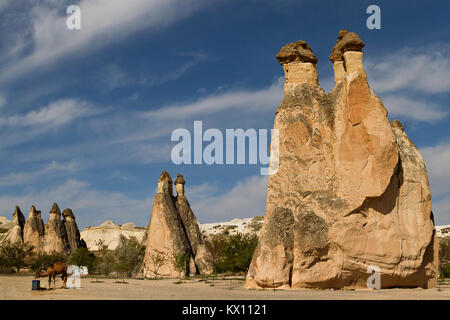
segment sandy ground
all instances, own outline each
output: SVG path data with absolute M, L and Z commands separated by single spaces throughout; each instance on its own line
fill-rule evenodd
M 345 299 L 416 299 L 420 300 L 429 299 L 443 299 L 450 300 L 450 287 L 448 286 L 439 291 L 435 289 L 394 289 L 373 291 L 369 290 L 352 291 L 348 290 L 263 290 L 247 290 L 242 287 L 243 281 L 216 280 L 213 286 L 198 279 L 192 280 L 186 280 L 181 284 L 175 284 L 176 280 L 149 280 L 127 279 L 128 284 L 116 283 L 114 279 L 102 279 L 103 283 L 94 283 L 95 279 L 89 278 L 82 278 L 82 289 L 60 289 L 62 279 L 57 279 L 57 289 L 49 291 L 31 291 L 33 276 L 0 276 L 0 299 L 5 300 L 25 299 L 38 300 L 75 300 L 79 299 L 88 300 L 133 299 L 204 300 L 242 300 L 251 299 L 262 300 L 281 299 L 285 300 L 290 299 L 298 300 L 307 299 L 311 300 L 334 299 L 340 300 Z M 41 286 L 47 286 L 47 279 L 41 279 Z

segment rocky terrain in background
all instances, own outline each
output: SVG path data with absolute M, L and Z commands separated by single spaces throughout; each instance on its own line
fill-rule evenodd
M 142 243 L 146 243 L 147 239 L 147 227 L 137 227 L 131 222 L 121 225 L 116 225 L 113 221 L 109 220 L 98 226 L 93 226 L 83 229 L 81 233 L 81 237 L 86 243 L 89 250 L 94 251 L 98 249 L 95 243 L 100 239 L 104 240 L 109 249 L 113 250 L 117 248 L 120 242 L 120 237 L 123 236 L 127 238 L 134 237 Z M 230 234 L 243 233 L 243 234 L 258 233 L 262 225 L 263 217 L 254 217 L 256 218 L 234 219 L 228 222 L 209 223 L 203 224 L 198 223 L 199 229 L 203 236 L 209 236 L 225 232 Z
M 284 97 L 275 114 L 274 129 L 279 129 L 279 171 L 269 177 L 266 212 L 257 247 L 247 277 L 246 288 L 278 287 L 283 288 L 366 288 L 368 266 L 376 265 L 380 268 L 381 288 L 398 287 L 434 287 L 438 276 L 438 246 L 431 207 L 431 196 L 426 168 L 419 151 L 408 137 L 399 121 L 390 122 L 382 102 L 369 87 L 363 64 L 363 43 L 357 34 L 342 29 L 330 56 L 335 76 L 335 88 L 327 95 L 318 83 L 317 59 L 308 44 L 303 41 L 287 44 L 276 56 L 285 73 Z
M 136 227 L 133 222 L 126 223 L 122 225 L 118 225 L 114 224 L 112 220 L 108 220 L 98 226 L 94 226 L 88 227 L 82 230 L 81 234 L 81 238 L 85 241 L 87 246 L 89 250 L 94 251 L 98 250 L 96 243 L 100 239 L 104 241 L 104 245 L 108 246 L 108 249 L 115 250 L 119 246 L 121 235 L 127 238 L 134 237 L 143 244 L 147 238 L 147 231 L 145 227 Z

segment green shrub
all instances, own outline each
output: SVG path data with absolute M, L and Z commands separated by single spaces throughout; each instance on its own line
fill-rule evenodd
M 74 250 L 70 256 L 69 261 L 70 264 L 80 266 L 87 266 L 90 273 L 92 273 L 94 269 L 94 267 L 96 263 L 96 259 L 95 255 L 86 248 L 76 248 L 78 249 Z
M 238 233 L 231 235 L 224 231 L 222 234 L 210 236 L 212 237 L 206 241 L 213 257 L 215 269 L 216 273 L 232 272 L 234 273 L 247 271 L 251 262 L 258 240 L 257 234 L 244 234 Z
M 33 246 L 26 243 L 20 243 L 18 242 L 12 243 L 8 241 L 4 241 L 0 247 L 0 255 L 2 258 L 1 264 L 6 271 L 9 268 L 14 267 L 18 273 L 22 268 L 23 268 L 31 265 L 33 256 Z
M 58 261 L 62 262 L 66 262 L 67 258 L 60 254 L 56 252 L 49 253 L 39 252 L 35 257 L 31 265 L 30 264 L 30 269 L 34 272 L 42 270 L 46 270 L 48 267 L 53 266 L 54 263 Z
M 145 246 L 143 245 L 134 237 L 127 238 L 121 235 L 121 241 L 119 247 L 114 251 L 115 263 L 115 271 L 120 273 L 129 277 L 138 273 L 141 269 L 145 253 Z

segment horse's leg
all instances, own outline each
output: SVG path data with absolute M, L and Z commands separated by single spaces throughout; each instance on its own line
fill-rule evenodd
M 53 277 L 53 290 L 56 290 L 56 274 L 54 274 Z
M 51 282 L 51 275 L 49 275 L 48 284 L 47 292 L 48 291 L 50 290 Z

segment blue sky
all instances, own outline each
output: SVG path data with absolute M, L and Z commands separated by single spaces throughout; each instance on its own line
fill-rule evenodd
M 193 129 L 193 120 L 202 120 L 204 128 L 272 128 L 275 111 L 282 97 L 282 70 L 274 56 L 285 43 L 302 39 L 308 41 L 319 60 L 319 78 L 321 86 L 328 91 L 333 87 L 332 64 L 327 58 L 336 40 L 339 29 L 345 28 L 358 33 L 366 44 L 364 62 L 371 87 L 383 101 L 392 119 L 399 119 L 405 124 L 407 133 L 420 149 L 426 161 L 433 195 L 433 209 L 437 224 L 450 224 L 450 131 L 449 126 L 450 68 L 449 1 L 386 1 L 202 0 L 127 0 L 78 0 L 0 0 L 0 214 L 10 217 L 17 203 L 25 213 L 33 203 L 42 211 L 45 221 L 52 203 L 56 201 L 63 208 L 73 208 L 81 227 L 98 224 L 109 218 L 120 224 L 131 221 L 139 225 L 148 225 L 157 179 L 164 168 L 172 174 L 183 173 L 186 179 L 186 193 L 200 222 L 215 222 L 264 214 L 267 179 L 259 175 L 260 165 L 177 165 L 171 164 L 170 153 L 175 143 L 170 141 L 170 133 L 177 128 Z M 78 4 L 82 11 L 82 30 L 68 30 L 65 26 L 67 5 Z M 366 9 L 372 3 L 381 7 L 381 30 L 368 30 Z

